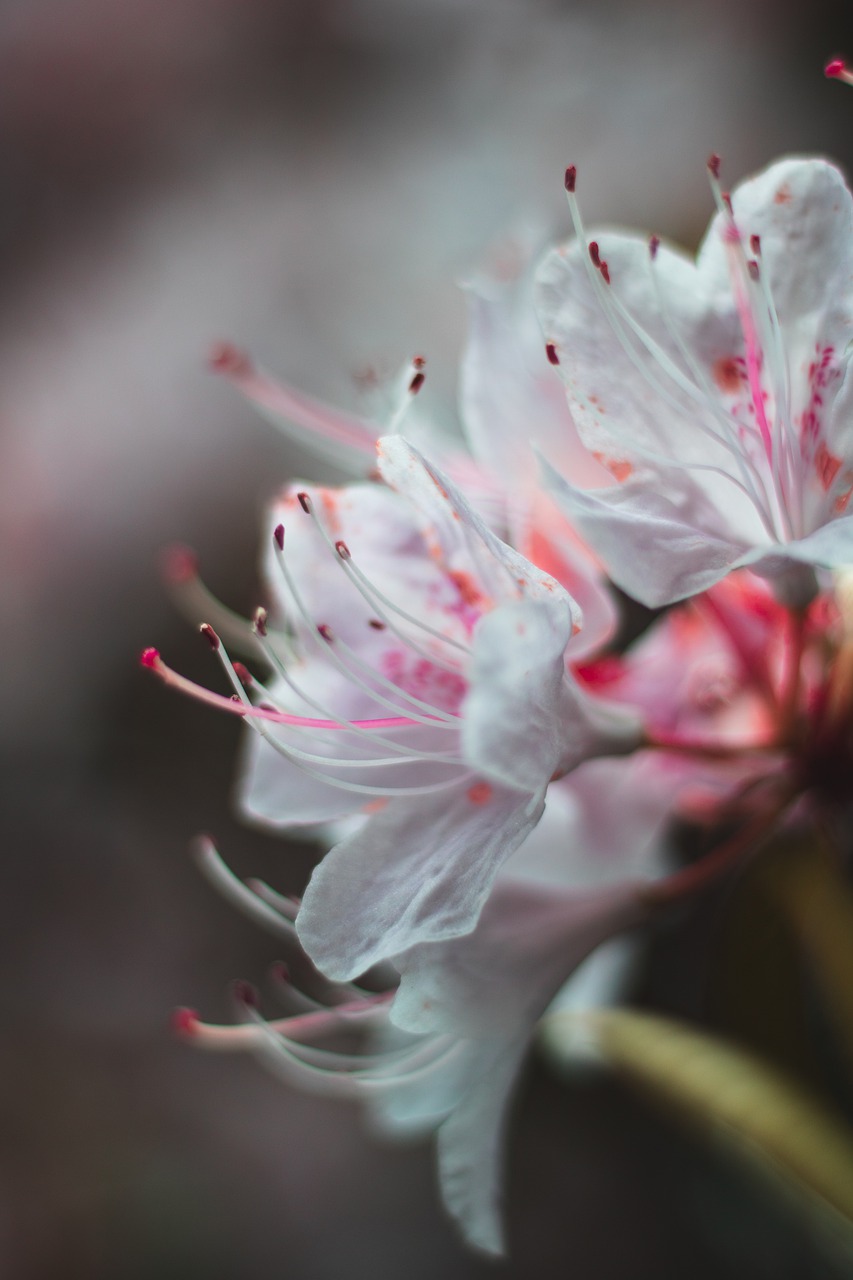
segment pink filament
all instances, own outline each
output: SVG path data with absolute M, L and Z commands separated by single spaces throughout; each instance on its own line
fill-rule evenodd
M 344 720 L 340 721 L 302 716 L 261 707 L 250 706 L 207 689 L 179 674 L 165 664 L 156 650 L 146 649 L 141 658 L 142 665 L 153 671 L 167 684 L 210 706 L 246 718 L 256 718 L 268 722 L 303 728 L 345 731 L 350 728 L 379 730 L 419 725 L 422 721 L 403 716 L 393 716 L 374 719 Z

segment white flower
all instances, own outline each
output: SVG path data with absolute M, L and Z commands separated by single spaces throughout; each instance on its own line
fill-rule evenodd
M 300 937 L 313 960 L 332 978 L 348 979 L 416 944 L 465 934 L 473 928 L 499 868 L 540 820 L 548 784 L 593 756 L 631 751 L 640 741 L 640 716 L 587 694 L 568 671 L 581 614 L 563 587 L 493 535 L 453 485 L 398 436 L 379 442 L 380 472 L 389 487 L 375 484 L 289 493 L 274 511 L 268 576 L 274 604 L 270 621 L 262 611 L 255 634 L 274 675 L 268 689 L 234 666 L 212 629 L 205 628 L 232 681 L 236 702 L 200 690 L 200 696 L 243 716 L 255 735 L 244 772 L 240 801 L 248 817 L 279 828 L 328 823 L 354 813 L 369 813 L 369 820 L 330 851 L 312 877 L 299 918 Z M 168 681 L 194 691 L 150 650 L 142 660 Z
M 812 566 L 838 567 L 853 559 L 853 514 L 847 513 L 853 486 L 853 378 L 849 373 L 853 317 L 853 201 L 837 169 L 820 160 L 783 160 L 735 190 L 730 200 L 718 190 L 716 158 L 709 164 L 719 207 L 695 263 L 676 251 L 633 235 L 602 232 L 587 243 L 575 205 L 573 170 L 566 177 L 579 240 L 548 255 L 539 272 L 540 310 L 545 339 L 552 344 L 573 417 L 586 445 L 620 481 L 616 487 L 588 492 L 551 457 L 548 476 L 564 509 L 602 558 L 615 582 L 644 603 L 658 606 L 703 590 L 740 565 L 774 578 L 788 599 L 807 596 L 814 581 Z
M 511 1096 L 538 1020 L 569 978 L 568 998 L 586 1005 L 590 982 L 575 994 L 575 973 L 624 940 L 621 936 L 646 920 L 649 910 L 642 897 L 643 881 L 662 870 L 662 830 L 672 802 L 672 780 L 657 758 L 634 756 L 627 759 L 591 761 L 551 789 L 544 821 L 505 865 L 473 931 L 461 937 L 418 944 L 392 960 L 401 980 L 396 992 L 369 996 L 353 985 L 326 987 L 325 1006 L 309 1000 L 295 1016 L 267 1023 L 253 1007 L 245 1010 L 253 1026 L 208 1027 L 187 1011 L 180 1012 L 176 1024 L 202 1047 L 253 1050 L 290 1084 L 314 1092 L 362 1101 L 379 1131 L 397 1138 L 437 1133 L 439 1180 L 444 1202 L 470 1244 L 493 1255 L 504 1251 L 501 1207 L 506 1123 Z M 293 946 L 295 906 L 256 882 L 251 890 L 230 874 L 206 840 L 199 849 L 201 866 L 222 893 Z M 335 1051 L 334 1032 L 363 1029 L 366 1037 L 359 1053 Z M 280 993 L 298 1007 L 306 998 L 291 988 Z

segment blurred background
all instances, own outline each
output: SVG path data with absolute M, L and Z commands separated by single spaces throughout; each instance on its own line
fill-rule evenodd
M 853 95 L 820 74 L 828 56 L 853 52 L 850 5 L 792 0 L 601 2 L 569 0 L 0 0 L 0 613 L 3 637 L 0 910 L 0 1275 L 28 1280 L 199 1277 L 476 1277 L 502 1273 L 462 1251 L 437 1206 L 431 1150 L 379 1147 L 350 1108 L 288 1093 L 250 1060 L 199 1055 L 169 1035 L 169 1010 L 186 1002 L 212 1020 L 229 1020 L 228 979 L 262 977 L 277 947 L 215 897 L 185 856 L 189 837 L 210 829 L 234 868 L 295 892 L 303 887 L 313 855 L 238 824 L 229 806 L 240 728 L 167 692 L 137 668 L 137 652 L 148 643 L 200 680 L 216 679 L 209 655 L 170 605 L 158 572 L 158 550 L 177 538 L 194 546 L 212 588 L 243 611 L 258 603 L 257 534 L 262 503 L 288 476 L 321 474 L 204 368 L 210 343 L 231 337 L 300 387 L 355 408 L 357 374 L 368 365 L 392 369 L 417 350 L 430 357 L 423 406 L 449 421 L 466 318 L 457 283 L 508 229 L 568 230 L 561 185 L 565 163 L 578 164 L 586 217 L 645 227 L 695 245 L 711 210 L 703 162 L 716 149 L 730 183 L 783 152 L 816 152 L 853 162 Z M 588 1078 L 571 1089 L 532 1063 L 514 1110 L 509 1167 L 509 1277 L 679 1278 L 831 1276 L 832 1265 L 795 1219 L 730 1166 L 612 1081 Z M 714 903 L 673 922 L 651 943 L 637 988 L 644 999 L 674 1013 L 705 1018 L 749 1042 L 755 1019 L 719 1014 L 706 972 Z

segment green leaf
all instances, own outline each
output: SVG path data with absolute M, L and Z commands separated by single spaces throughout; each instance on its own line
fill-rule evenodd
M 808 840 L 799 841 L 771 863 L 767 860 L 763 867 L 763 888 L 797 938 L 819 984 L 826 1010 L 834 1019 L 849 1057 L 853 1061 L 853 896 L 844 876 L 842 868 L 829 843 L 815 831 Z
M 567 1072 L 577 1060 L 579 1048 L 593 1048 L 608 1064 L 709 1135 L 719 1139 L 778 1187 L 786 1190 L 848 1254 L 853 1254 L 853 1130 L 782 1074 L 737 1047 L 664 1017 L 626 1009 L 605 1009 L 581 1013 L 558 1012 L 542 1021 L 542 1043 L 554 1063 Z

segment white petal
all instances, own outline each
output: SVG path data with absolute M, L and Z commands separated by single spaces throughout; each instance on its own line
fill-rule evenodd
M 574 520 L 605 563 L 614 581 L 635 599 L 650 607 L 663 606 L 710 588 L 741 560 L 750 543 L 710 532 L 702 526 L 707 507 L 695 494 L 692 502 L 677 503 L 662 490 L 661 483 L 628 482 L 613 489 L 589 492 L 575 488 L 543 459 L 546 481 L 570 519 Z M 708 512 L 708 525 L 715 523 Z
M 474 781 L 435 796 L 394 798 L 357 833 L 334 848 L 313 873 L 296 923 L 303 945 L 313 960 L 328 976 L 338 980 L 353 979 L 379 960 L 399 954 L 418 943 L 464 934 L 473 928 L 499 868 L 537 823 L 544 805 L 543 798 Z
M 475 632 L 469 675 L 469 692 L 463 705 L 462 745 L 466 756 L 478 770 L 507 785 L 532 792 L 546 785 L 554 774 L 574 767 L 584 756 L 601 750 L 607 737 L 596 722 L 595 709 L 566 673 L 564 655 L 572 630 L 571 612 L 559 596 L 553 604 L 521 603 L 502 605 L 481 620 Z M 635 725 L 634 717 L 628 717 L 624 728 Z
M 434 552 L 451 572 L 473 574 L 472 589 L 485 591 L 492 602 L 524 598 L 550 600 L 563 596 L 579 625 L 581 618 L 574 601 L 552 576 L 542 571 L 492 533 L 452 482 L 401 437 L 385 437 L 377 445 L 380 470 L 386 482 L 407 496 L 422 513 L 427 523 L 427 534 Z

